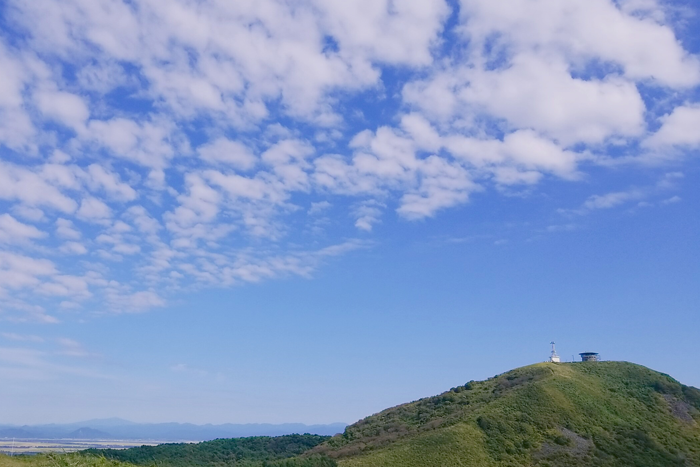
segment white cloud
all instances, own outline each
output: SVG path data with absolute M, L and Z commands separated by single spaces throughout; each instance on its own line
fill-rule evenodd
M 186 143 L 175 134 L 176 130 L 173 124 L 165 119 L 139 122 L 121 117 L 116 117 L 108 120 L 91 120 L 84 138 L 87 144 L 91 142 L 109 150 L 115 157 L 136 163 L 156 171 L 161 171 L 169 165 L 169 161 L 175 156 L 176 150 L 186 153 L 188 149 Z
M 114 224 L 110 227 L 110 231 L 111 231 L 118 234 L 122 234 L 127 233 L 132 231 L 133 229 L 130 225 L 122 221 L 118 220 L 114 222 Z
M 56 233 L 60 238 L 76 240 L 81 238 L 81 232 L 74 228 L 72 221 L 61 218 L 56 219 Z
M 112 211 L 105 203 L 93 197 L 85 197 L 81 202 L 80 207 L 76 213 L 78 217 L 84 220 L 92 222 L 100 222 L 112 217 Z
M 427 80 L 408 83 L 404 89 L 404 100 L 438 121 L 469 120 L 484 115 L 494 119 L 507 121 L 511 128 L 531 129 L 555 139 L 568 146 L 578 143 L 600 143 L 612 136 L 635 137 L 641 135 L 644 129 L 644 104 L 635 84 L 612 75 L 600 81 L 596 79 L 586 80 L 572 77 L 566 63 L 556 58 L 523 53 L 513 58 L 508 67 L 496 69 L 484 69 L 473 67 L 450 69 L 440 72 Z
M 368 144 L 358 147 L 350 166 L 336 157 L 326 156 L 316 161 L 316 181 L 320 186 L 339 193 L 354 194 L 376 194 L 385 190 L 409 191 L 403 196 L 398 213 L 410 218 L 419 218 L 433 215 L 436 210 L 466 201 L 468 191 L 473 188 L 466 171 L 435 156 L 423 160 L 416 158 L 415 149 L 411 141 L 400 136 L 388 128 L 381 128 L 376 135 L 369 135 Z
M 82 308 L 82 307 L 79 303 L 68 300 L 64 300 L 60 302 L 59 307 L 63 310 L 78 310 Z
M 218 214 L 219 210 L 220 197 L 219 193 L 210 187 L 199 175 L 189 174 L 185 178 L 188 190 L 187 195 L 181 195 L 177 197 L 181 205 L 171 212 L 165 214 L 166 224 L 170 230 L 177 230 L 181 228 L 186 228 L 202 222 L 209 222 L 214 220 Z M 221 175 L 217 172 L 214 173 Z
M 560 209 L 559 212 L 563 214 L 568 214 L 585 215 L 597 210 L 611 209 L 626 205 L 636 201 L 636 207 L 651 207 L 657 205 L 666 205 L 681 201 L 680 197 L 676 195 L 668 197 L 668 192 L 679 188 L 679 181 L 684 178 L 684 174 L 680 172 L 669 172 L 662 175 L 655 184 L 644 186 L 631 188 L 588 197 L 579 209 Z M 657 201 L 652 201 L 652 198 L 664 197 Z
M 543 133 L 568 145 L 580 142 L 599 143 L 611 136 L 638 136 L 643 130 L 645 105 L 634 84 L 613 76 L 600 80 L 573 79 L 565 63 L 536 55 L 522 54 L 513 58 L 511 66 L 503 70 L 482 70 L 466 73 L 469 85 L 463 88 L 458 97 L 467 105 L 472 105 L 494 117 L 506 119 L 517 128 L 530 128 Z
M 74 94 L 60 91 L 39 91 L 34 95 L 38 108 L 47 118 L 55 120 L 77 131 L 82 131 L 90 113 L 88 107 L 82 98 Z
M 85 65 L 77 72 L 77 78 L 81 88 L 90 91 L 96 91 L 104 94 L 120 86 L 128 84 L 132 81 L 121 66 L 117 62 L 108 60 L 104 62 Z
M 154 308 L 165 306 L 166 301 L 153 291 L 142 291 L 138 292 L 124 294 L 111 292 L 108 297 L 113 311 L 123 313 L 142 312 Z
M 198 152 L 201 158 L 210 163 L 221 163 L 242 170 L 250 170 L 256 165 L 256 159 L 250 149 L 243 144 L 237 141 L 232 141 L 225 138 L 218 138 L 212 142 L 199 147 Z
M 326 258 L 341 255 L 364 246 L 361 242 L 349 241 L 314 251 L 304 251 L 276 256 L 257 255 L 253 252 L 242 252 L 231 258 L 221 258 L 217 261 L 202 261 L 197 264 L 180 264 L 180 270 L 206 284 L 231 285 L 243 282 L 254 282 L 292 275 L 308 277 L 313 273 Z
M 273 220 L 283 209 L 291 209 L 287 202 L 294 191 L 309 192 L 310 186 L 305 168 L 312 168 L 299 154 L 286 151 L 287 146 L 274 147 L 263 155 L 267 164 L 272 166 L 272 172 L 260 171 L 254 176 L 249 177 L 207 169 L 200 175 L 191 175 L 187 176 L 188 186 L 188 194 L 178 198 L 182 205 L 166 216 L 169 228 L 173 227 L 173 220 L 181 227 L 192 226 L 199 222 L 210 222 L 222 212 L 221 219 L 230 218 L 230 224 L 221 225 L 219 233 L 227 233 L 222 228 L 233 230 L 240 226 L 244 227 L 248 233 L 258 237 L 276 238 L 279 232 Z M 210 229 L 212 235 L 218 232 Z M 290 147 L 298 149 L 294 143 Z
M 16 289 L 35 286 L 41 283 L 43 277 L 52 276 L 57 272 L 55 265 L 51 261 L 43 259 L 37 259 L 26 256 L 4 251 L 0 251 L 0 290 L 5 288 Z
M 82 277 L 67 275 L 53 275 L 50 281 L 45 282 L 37 289 L 42 293 L 48 295 L 83 299 L 88 298 L 92 295 L 89 289 L 88 281 Z
M 450 11 L 448 4 L 441 0 L 427 2 L 415 1 L 393 2 L 389 0 L 363 0 L 352 2 L 340 0 L 314 0 L 315 5 L 321 9 L 326 27 L 336 40 L 341 54 L 355 59 L 376 60 L 382 62 L 420 66 L 430 65 L 434 60 L 430 48 L 437 45 L 439 33 Z
M 682 201 L 682 199 L 681 197 L 676 195 L 666 199 L 662 200 L 661 203 L 663 205 L 667 205 L 674 204 L 678 203 Z
M 657 0 L 618 0 L 618 4 L 621 10 L 627 14 L 650 18 L 659 23 L 664 23 L 666 18 L 665 12 L 661 7 Z
M 278 254 L 253 248 L 234 250 L 225 249 L 219 252 L 207 251 L 203 249 L 191 249 L 180 250 L 165 248 L 155 251 L 151 258 L 151 265 L 142 269 L 141 273 L 145 274 L 153 284 L 169 284 L 177 289 L 194 287 L 229 286 L 251 282 L 256 282 L 295 275 L 308 277 L 329 258 L 342 255 L 354 250 L 365 247 L 366 243 L 352 240 L 317 250 L 301 250 Z M 123 292 L 119 295 L 129 295 Z
M 303 191 L 307 191 L 309 187 L 308 175 L 305 171 L 312 166 L 306 160 L 315 153 L 315 149 L 311 145 L 303 141 L 289 139 L 278 142 L 264 152 L 261 156 L 262 160 L 270 166 L 285 190 Z
M 310 207 L 307 211 L 308 215 L 317 215 L 324 212 L 332 207 L 331 203 L 327 201 L 322 201 L 318 202 L 312 202 Z
M 451 163 L 437 156 L 430 156 L 422 162 L 420 171 L 421 179 L 417 189 L 404 194 L 397 212 L 406 218 L 414 220 L 433 216 L 440 210 L 458 205 L 467 202 L 470 192 L 478 190 L 478 186 L 472 181 L 468 172 L 460 165 Z
M 402 116 L 401 121 L 401 128 L 411 137 L 415 143 L 417 148 L 425 151 L 438 152 L 443 145 L 439 134 L 426 118 L 417 113 L 413 113 Z
M 632 190 L 632 191 L 608 193 L 603 195 L 593 195 L 583 203 L 583 208 L 588 210 L 603 209 L 609 209 L 615 207 L 633 200 L 637 200 L 645 196 L 640 190 Z
M 666 86 L 683 88 L 700 84 L 700 61 L 685 51 L 671 28 L 650 19 L 631 15 L 620 10 L 612 0 L 571 0 L 563 3 L 558 0 L 511 0 L 506 9 L 500 4 L 486 0 L 461 0 L 461 15 L 465 25 L 465 35 L 480 44 L 496 34 L 501 36 L 501 44 L 509 53 L 518 54 L 524 51 L 535 50 L 571 57 L 573 63 L 584 66 L 587 61 L 599 60 L 620 66 L 627 78 L 634 80 L 647 80 Z
M 87 254 L 88 250 L 82 243 L 78 242 L 67 242 L 62 245 L 59 248 L 60 251 L 67 254 L 78 255 L 82 255 Z
M 46 220 L 46 217 L 41 209 L 36 208 L 24 205 L 16 205 L 12 207 L 12 211 L 18 216 L 23 218 L 34 222 L 38 222 Z
M 59 163 L 47 163 L 40 166 L 36 167 L 37 174 L 45 181 L 60 189 L 69 190 L 79 190 L 82 186 L 81 179 L 84 175 L 82 170 L 78 167 L 73 165 L 66 165 Z
M 133 255 L 141 252 L 141 246 L 135 243 L 136 237 L 132 235 L 127 235 L 128 239 L 125 239 L 123 233 L 130 231 L 131 227 L 121 221 L 117 221 L 108 231 L 112 233 L 108 234 L 100 234 L 95 239 L 97 243 L 105 245 L 111 245 L 111 252 L 121 260 L 121 255 Z
M 158 242 L 159 240 L 157 234 L 162 227 L 158 220 L 150 216 L 147 210 L 142 206 L 131 206 L 125 213 L 123 217 L 133 223 L 139 231 L 147 236 L 147 240 L 153 242 Z
M 87 169 L 88 184 L 95 189 L 101 188 L 110 196 L 118 200 L 127 201 L 131 201 L 137 198 L 137 192 L 130 186 L 120 180 L 119 176 L 96 164 L 91 164 Z
M 34 335 L 24 335 L 12 333 L 0 333 L 3 338 L 9 340 L 23 342 L 33 342 L 40 343 L 45 341 L 42 337 Z
M 46 237 L 47 234 L 33 226 L 21 223 L 8 214 L 0 214 L 0 243 L 25 243 L 33 239 L 38 239 Z
M 379 222 L 382 214 L 382 208 L 385 206 L 374 200 L 362 203 L 354 208 L 353 213 L 356 218 L 355 227 L 361 230 L 368 232 L 372 231 L 374 225 Z
M 690 106 L 680 106 L 674 109 L 672 113 L 662 118 L 662 125 L 658 131 L 644 142 L 647 147 L 656 149 L 673 146 L 700 146 L 700 105 L 692 105 Z
M 576 174 L 576 154 L 562 149 L 551 141 L 541 137 L 532 131 L 522 130 L 504 136 L 503 141 L 488 139 L 484 140 L 459 136 L 451 136 L 446 138 L 445 143 L 446 148 L 456 157 L 478 168 L 492 168 L 499 183 L 507 184 L 518 183 L 535 183 L 541 176 L 541 172 L 549 172 L 564 178 L 574 178 Z
M 36 173 L 22 167 L 0 161 L 0 199 L 15 200 L 20 201 L 29 206 L 43 206 L 52 208 L 67 213 L 71 213 L 75 211 L 77 207 L 76 202 L 62 193 L 55 187 L 48 183 Z
M 252 178 L 236 175 L 238 174 L 225 174 L 217 171 L 209 170 L 203 174 L 212 184 L 222 188 L 231 199 L 235 200 L 241 198 L 251 200 L 260 200 L 269 199 L 280 200 L 285 197 L 284 193 L 273 186 L 269 186 L 265 179 L 257 178 Z M 205 192 L 204 185 L 194 186 L 191 188 L 201 188 L 199 191 L 202 196 Z M 212 205 L 218 197 L 212 193 L 206 197 L 211 199 Z M 204 201 L 204 195 L 199 198 Z M 197 183 L 202 183 L 200 178 Z
M 23 102 L 22 92 L 27 78 L 25 69 L 20 60 L 12 54 L 10 50 L 5 46 L 4 42 L 0 42 L 0 64 L 2 64 L 3 74 L 3 78 L 0 84 L 0 107 L 9 108 L 18 108 L 22 106 Z
M 420 66 L 432 63 L 431 48 L 439 42 L 438 35 L 449 12 L 446 2 L 402 2 L 378 1 L 344 2 L 310 1 L 292 5 L 272 0 L 227 3 L 205 2 L 196 7 L 184 1 L 172 1 L 166 10 L 159 3 L 142 0 L 133 9 L 121 2 L 66 0 L 39 0 L 30 5 L 19 1 L 12 2 L 20 14 L 15 18 L 32 32 L 35 46 L 66 58 L 82 59 L 87 53 L 82 44 L 87 43 L 101 52 L 99 64 L 113 69 L 115 60 L 135 63 L 150 84 L 150 90 L 179 115 L 189 115 L 204 111 L 224 114 L 233 125 L 256 121 L 268 115 L 265 101 L 281 98 L 288 114 L 320 122 L 335 123 L 339 117 L 329 109 L 326 93 L 338 88 L 355 89 L 376 84 L 380 75 L 374 63 Z M 91 75 L 107 75 L 93 64 Z M 337 50 L 327 48 L 327 36 L 337 45 Z M 114 87 L 121 80 L 111 80 Z
M 0 70 L 2 70 L 2 79 L 0 79 L 0 144 L 4 144 L 13 149 L 17 150 L 26 149 L 33 150 L 31 138 L 35 136 L 36 130 L 24 105 L 24 94 L 27 85 L 31 78 L 31 74 L 21 59 L 0 40 Z
M 123 243 L 119 243 L 113 247 L 113 251 L 118 254 L 131 255 L 139 253 L 141 249 L 139 245 L 129 244 Z
M 465 80 L 455 69 L 447 68 L 443 70 L 437 70 L 427 79 L 420 79 L 411 81 L 404 85 L 402 92 L 403 100 L 419 109 L 432 120 L 447 121 L 453 118 L 458 111 L 458 100 L 456 96 L 458 90 L 465 85 Z M 473 116 L 467 115 L 461 118 L 469 118 Z

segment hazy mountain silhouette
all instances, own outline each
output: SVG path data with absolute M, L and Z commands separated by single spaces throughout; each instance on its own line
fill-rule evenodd
M 342 432 L 347 425 L 343 423 L 320 425 L 308 425 L 296 423 L 282 424 L 244 424 L 198 425 L 186 423 L 161 423 L 147 424 L 137 423 L 118 418 L 106 418 L 63 424 L 27 425 L 22 426 L 0 425 L 0 437 L 10 437 L 30 439 L 59 439 L 63 438 L 102 439 L 135 439 L 165 441 L 202 441 L 225 438 L 256 436 L 277 436 L 308 433 L 322 435 L 332 435 Z

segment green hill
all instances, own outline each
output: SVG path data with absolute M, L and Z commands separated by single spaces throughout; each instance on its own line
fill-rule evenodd
M 326 455 L 337 460 L 340 467 L 383 467 L 522 466 L 563 467 L 590 466 L 621 467 L 700 466 L 700 390 L 682 385 L 670 377 L 638 365 L 621 362 L 563 364 L 544 363 L 517 369 L 482 382 L 471 382 L 439 395 L 395 407 L 366 418 L 347 428 L 345 432 L 312 449 L 309 453 Z
M 81 451 L 82 455 L 92 457 L 104 457 L 108 459 L 139 465 L 177 467 L 334 467 L 336 463 L 328 459 L 307 458 L 303 459 L 289 459 L 305 452 L 329 439 L 329 436 L 307 435 L 290 435 L 275 437 L 256 437 L 221 439 L 198 443 L 173 443 L 154 446 L 144 446 L 120 450 L 114 449 L 90 449 Z

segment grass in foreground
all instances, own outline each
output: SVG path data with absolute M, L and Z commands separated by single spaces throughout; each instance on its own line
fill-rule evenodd
M 49 453 L 51 454 L 26 455 L 14 456 L 0 455 L 0 467 L 134 467 L 133 465 L 115 460 L 106 458 L 102 456 L 89 456 L 81 455 L 77 453 L 63 454 Z
M 0 454 L 0 467 L 137 467 L 136 465 L 119 461 L 101 456 L 87 455 L 78 453 L 26 455 L 12 457 Z M 263 467 L 337 467 L 337 462 L 326 457 L 313 456 L 308 458 L 292 458 L 273 460 L 254 461 L 246 460 L 234 461 L 228 466 Z M 166 467 L 170 465 L 164 462 L 154 461 L 149 464 L 141 464 L 150 467 Z

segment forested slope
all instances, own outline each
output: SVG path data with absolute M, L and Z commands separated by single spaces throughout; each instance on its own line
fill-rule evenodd
M 103 456 L 107 458 L 139 465 L 160 465 L 168 467 L 256 467 L 265 465 L 285 467 L 325 467 L 335 465 L 333 461 L 328 460 L 322 461 L 315 459 L 300 459 L 287 462 L 285 460 L 303 453 L 329 439 L 327 436 L 307 435 L 291 435 L 275 437 L 256 437 L 221 439 L 198 443 L 176 443 L 153 446 L 145 446 L 121 450 L 109 449 L 90 449 L 81 452 L 87 456 Z

